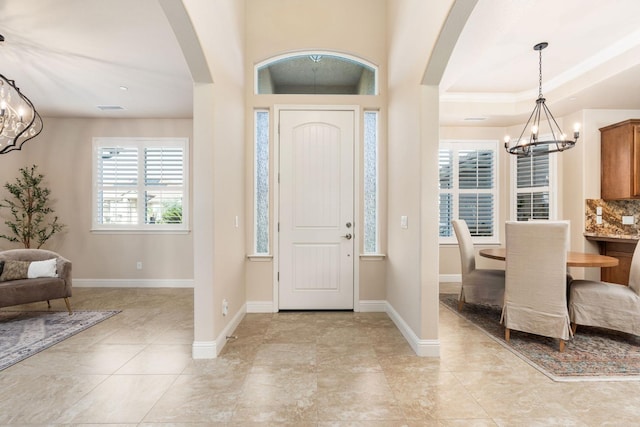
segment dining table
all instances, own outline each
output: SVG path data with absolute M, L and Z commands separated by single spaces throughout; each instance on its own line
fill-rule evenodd
M 609 256 L 592 253 L 589 253 L 569 251 L 567 254 L 567 267 L 613 267 L 618 265 L 619 259 Z M 487 248 L 479 250 L 479 255 L 483 257 L 502 261 L 506 260 L 506 248 L 500 247 L 502 248 Z

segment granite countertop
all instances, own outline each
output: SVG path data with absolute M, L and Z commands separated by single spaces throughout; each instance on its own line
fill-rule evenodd
M 582 234 L 589 240 L 603 241 L 622 242 L 626 241 L 630 243 L 636 243 L 640 239 L 640 235 L 636 234 L 623 234 L 586 232 L 585 232 Z

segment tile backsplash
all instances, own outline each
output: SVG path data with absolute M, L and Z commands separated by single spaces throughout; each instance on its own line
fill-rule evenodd
M 585 232 L 601 234 L 626 235 L 636 235 L 640 233 L 639 227 L 640 221 L 640 200 L 616 200 L 586 199 L 585 220 Z M 634 223 L 629 225 L 622 223 L 622 216 L 634 216 Z M 602 224 L 597 224 L 597 207 L 602 207 Z

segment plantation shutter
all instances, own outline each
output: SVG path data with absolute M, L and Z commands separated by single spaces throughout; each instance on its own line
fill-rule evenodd
M 449 237 L 453 235 L 453 231 L 451 222 L 453 218 L 453 196 L 451 192 L 453 188 L 453 151 L 449 149 L 439 149 L 439 186 L 440 190 L 439 201 L 439 236 L 444 237 Z
M 496 201 L 497 195 L 497 170 L 496 166 L 497 150 L 497 141 L 475 141 L 455 142 L 441 142 L 438 161 L 439 165 L 439 235 L 441 243 L 455 243 L 456 241 L 451 223 L 452 219 L 462 219 L 466 221 L 472 236 L 476 241 L 484 243 L 496 243 L 498 238 L 496 231 L 497 211 Z
M 492 191 L 494 187 L 494 152 L 490 150 L 460 150 L 458 159 L 459 169 L 459 187 L 460 191 L 459 206 L 459 218 L 466 221 L 472 236 L 492 236 L 494 220 L 494 196 Z
M 550 219 L 550 202 L 549 198 L 550 182 L 550 160 L 549 155 L 536 156 L 517 158 L 516 163 L 516 219 L 519 221 L 525 221 L 531 219 Z M 546 147 L 537 147 L 536 150 L 546 150 Z
M 94 138 L 93 144 L 94 160 L 94 203 L 95 211 L 93 215 L 92 229 L 99 231 L 117 230 L 172 231 L 182 231 L 187 229 L 188 217 L 182 215 L 188 205 L 188 138 Z
M 137 224 L 138 182 L 138 149 L 134 147 L 117 147 L 101 147 L 97 152 L 97 165 L 96 182 L 99 194 L 97 201 L 97 215 L 95 219 L 98 224 Z
M 168 223 L 177 224 L 182 223 L 182 208 L 183 202 L 182 198 L 184 181 L 184 153 L 182 148 L 176 147 L 154 147 L 145 149 L 144 164 L 145 196 L 145 223 Z

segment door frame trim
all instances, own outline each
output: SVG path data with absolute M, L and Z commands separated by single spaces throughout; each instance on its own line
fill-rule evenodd
M 353 126 L 354 132 L 354 162 L 353 166 L 354 182 L 353 196 L 354 204 L 354 229 L 360 230 L 360 204 L 361 198 L 360 191 L 361 183 L 360 164 L 362 147 L 360 138 L 362 121 L 360 105 L 314 105 L 276 104 L 274 108 L 273 145 L 273 164 L 274 172 L 273 183 L 274 205 L 273 210 L 274 220 L 272 224 L 273 248 L 273 312 L 279 312 L 279 282 L 278 278 L 280 253 L 278 228 L 280 199 L 278 176 L 280 169 L 280 140 L 279 136 L 280 122 L 280 112 L 285 111 L 349 111 L 354 113 L 354 122 Z M 353 312 L 360 312 L 359 294 L 360 232 L 358 231 L 357 236 L 354 240 L 353 257 Z

